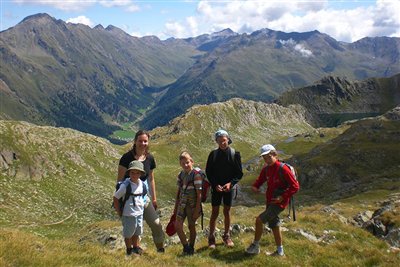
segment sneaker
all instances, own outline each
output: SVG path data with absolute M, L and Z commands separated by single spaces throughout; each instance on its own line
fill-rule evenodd
M 231 239 L 229 234 L 224 234 L 222 238 L 223 238 L 223 240 L 224 244 L 228 247 L 233 247 L 234 245 L 233 241 Z
M 279 253 L 278 251 L 273 251 L 275 252 L 270 253 L 272 252 L 266 252 L 266 255 L 276 257 L 281 257 L 285 256 L 284 252 Z
M 246 250 L 247 255 L 248 254 L 252 254 L 253 255 L 258 254 L 260 253 L 260 249 L 259 244 L 252 243 Z
M 208 245 L 210 249 L 215 249 L 216 247 L 215 236 L 209 236 L 208 241 Z
M 142 255 L 143 253 L 143 249 L 140 247 L 133 247 L 132 249 L 132 253 L 139 254 L 137 255 Z
M 159 253 L 164 253 L 165 252 L 165 248 L 163 246 L 162 248 L 158 248 L 157 251 Z

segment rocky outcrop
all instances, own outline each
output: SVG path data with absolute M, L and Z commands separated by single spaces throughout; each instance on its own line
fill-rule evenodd
M 354 195 L 367 191 L 380 188 L 386 183 L 393 181 L 398 181 L 400 170 L 400 157 L 399 150 L 400 136 L 399 132 L 400 126 L 400 108 L 396 107 L 384 115 L 374 118 L 365 119 L 349 123 L 343 127 L 347 128 L 341 135 L 327 143 L 317 146 L 311 150 L 308 154 L 296 156 L 291 160 L 298 170 L 299 174 L 299 180 L 302 186 L 302 191 L 309 196 L 322 197 L 327 200 L 332 200 Z
M 380 203 L 381 207 L 373 212 L 371 211 L 366 211 L 359 213 L 353 218 L 356 226 L 361 227 L 373 234 L 375 236 L 384 240 L 389 243 L 393 247 L 400 248 L 400 222 L 398 219 L 398 215 L 400 211 L 400 192 L 392 195 L 389 199 Z
M 214 131 L 220 128 L 230 129 L 235 138 L 252 143 L 254 142 L 254 137 L 259 134 L 263 139 L 267 139 L 273 136 L 289 136 L 305 132 L 315 130 L 307 122 L 307 111 L 299 105 L 294 105 L 287 107 L 283 107 L 276 104 L 269 104 L 236 98 L 224 102 L 220 102 L 208 105 L 197 105 L 189 109 L 185 114 L 178 117 L 173 120 L 166 126 L 155 130 L 155 137 L 165 134 L 174 135 L 181 135 L 198 134 L 202 132 L 208 134 L 207 131 Z

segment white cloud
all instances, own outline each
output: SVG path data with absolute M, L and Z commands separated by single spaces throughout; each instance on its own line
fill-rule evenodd
M 301 56 L 305 57 L 309 57 L 313 55 L 312 51 L 305 48 L 306 47 L 302 44 L 298 43 L 292 39 L 288 39 L 290 40 L 279 40 L 279 41 L 282 45 L 283 46 L 289 49 L 291 49 L 295 51 L 296 52 L 300 53 Z
M 297 51 L 304 57 L 309 57 L 313 55 L 312 51 L 305 48 L 304 45 L 300 44 L 296 44 L 294 47 L 295 51 Z
M 130 0 L 99 0 L 98 2 L 102 5 L 106 7 L 113 7 L 117 6 L 119 7 L 123 6 L 127 6 L 131 5 L 132 1 Z
M 128 12 L 135 12 L 140 11 L 140 7 L 134 4 L 132 4 L 128 6 L 127 9 Z
M 211 33 L 227 28 L 240 33 L 249 32 L 265 28 L 289 32 L 303 32 L 316 30 L 327 34 L 340 41 L 353 42 L 367 36 L 373 37 L 378 36 L 400 36 L 400 0 L 378 0 L 370 5 L 363 5 L 356 7 L 352 5 L 346 6 L 346 0 L 340 8 L 331 6 L 328 0 L 314 1 L 256 1 L 248 0 L 226 1 L 209 1 L 201 0 L 197 5 L 197 14 L 182 21 L 171 21 L 165 25 L 167 36 L 187 37 L 194 33 Z M 174 32 L 180 35 L 172 35 Z
M 127 12 L 136 12 L 140 10 L 139 6 L 134 4 L 132 0 L 98 0 L 98 3 L 105 7 L 109 8 L 112 7 L 125 7 Z
M 49 6 L 65 11 L 81 11 L 85 9 L 90 6 L 94 5 L 97 1 L 97 0 L 90 1 L 74 0 L 63 1 L 57 0 L 13 0 L 14 3 L 21 4 L 38 5 Z
M 189 31 L 191 36 L 196 36 L 200 34 L 198 30 L 198 25 L 197 21 L 195 17 L 192 16 L 187 18 L 186 19 L 189 28 L 188 31 Z
M 185 27 L 181 24 L 177 22 L 169 22 L 165 24 L 166 31 L 164 34 L 167 36 L 173 36 L 179 38 L 186 37 L 187 35 L 187 28 Z
M 126 11 L 131 12 L 135 12 L 141 9 L 133 3 L 133 0 L 11 0 L 14 2 L 19 4 L 23 4 L 38 5 L 48 6 L 65 11 L 82 11 L 93 5 L 99 4 L 107 8 L 116 7 L 126 7 Z
M 93 27 L 94 23 L 88 18 L 84 16 L 79 16 L 77 17 L 68 19 L 66 22 L 69 23 L 79 24 L 83 24 L 88 26 Z

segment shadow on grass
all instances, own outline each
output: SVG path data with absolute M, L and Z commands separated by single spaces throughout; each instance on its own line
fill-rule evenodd
M 209 256 L 214 259 L 220 261 L 227 263 L 236 263 L 245 261 L 254 256 L 255 255 L 252 255 L 246 254 L 242 247 L 240 247 L 228 248 L 223 245 L 216 245 L 218 246 L 214 249 L 210 249 L 206 246 L 201 248 L 197 250 L 197 253 L 200 253 L 210 251 Z

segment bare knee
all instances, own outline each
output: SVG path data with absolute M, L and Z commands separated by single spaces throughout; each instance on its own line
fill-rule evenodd
M 183 229 L 183 222 L 179 221 L 175 221 L 175 227 L 177 231 L 182 231 Z
M 224 206 L 224 208 L 223 212 L 225 217 L 228 217 L 230 214 L 230 208 L 232 207 L 228 206 Z
M 211 219 L 216 219 L 218 217 L 219 213 L 219 207 L 212 207 Z

